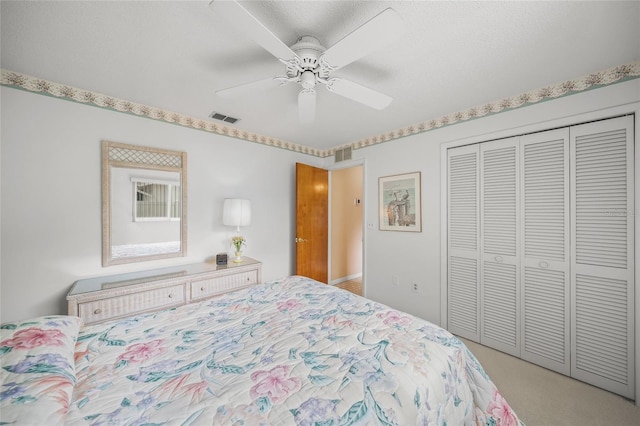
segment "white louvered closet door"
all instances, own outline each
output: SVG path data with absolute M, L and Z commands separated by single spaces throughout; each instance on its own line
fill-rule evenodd
M 519 248 L 519 138 L 484 143 L 480 145 L 481 163 L 480 171 L 481 229 L 481 335 L 480 342 L 485 345 L 516 356 L 520 356 L 520 321 Z
M 569 129 L 566 128 L 522 136 L 521 141 L 520 161 L 521 167 L 521 208 L 522 216 L 521 239 L 521 308 L 522 358 L 566 375 L 570 375 L 570 282 L 569 267 L 570 263 L 569 180 Z
M 571 289 L 573 294 L 571 375 L 576 378 L 630 398 L 634 398 L 634 336 L 633 332 L 634 274 L 633 237 L 634 233 L 633 170 L 633 117 L 623 117 L 571 127 L 571 167 L 572 183 L 571 206 L 576 218 L 572 225 L 572 266 Z
M 455 334 L 479 342 L 480 331 L 479 306 L 479 179 L 478 175 L 479 165 L 479 150 L 477 145 L 449 149 L 448 154 L 448 217 L 448 272 L 448 330 Z

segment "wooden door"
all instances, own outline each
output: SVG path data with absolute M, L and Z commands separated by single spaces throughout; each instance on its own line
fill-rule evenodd
M 328 283 L 328 171 L 303 164 L 297 162 L 296 170 L 296 274 L 306 276 L 321 282 Z

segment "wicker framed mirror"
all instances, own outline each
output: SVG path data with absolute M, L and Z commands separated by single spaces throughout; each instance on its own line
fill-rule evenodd
M 186 256 L 187 247 L 187 159 L 186 152 L 173 151 L 106 141 L 102 141 L 102 262 L 104 266 L 174 257 Z

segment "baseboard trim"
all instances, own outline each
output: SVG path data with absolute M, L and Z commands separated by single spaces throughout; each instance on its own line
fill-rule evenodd
M 344 282 L 362 277 L 362 272 L 354 274 L 348 276 L 339 278 L 334 280 L 332 280 L 328 283 L 331 285 L 335 285 L 340 284 Z

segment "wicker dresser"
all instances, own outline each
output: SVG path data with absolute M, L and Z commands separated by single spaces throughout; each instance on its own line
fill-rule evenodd
M 69 315 L 81 316 L 85 325 L 181 305 L 217 296 L 235 290 L 257 284 L 261 282 L 261 262 L 244 256 L 242 263 L 230 263 L 225 266 L 219 266 L 214 263 L 205 262 L 143 271 L 78 280 L 73 286 L 67 296 Z

